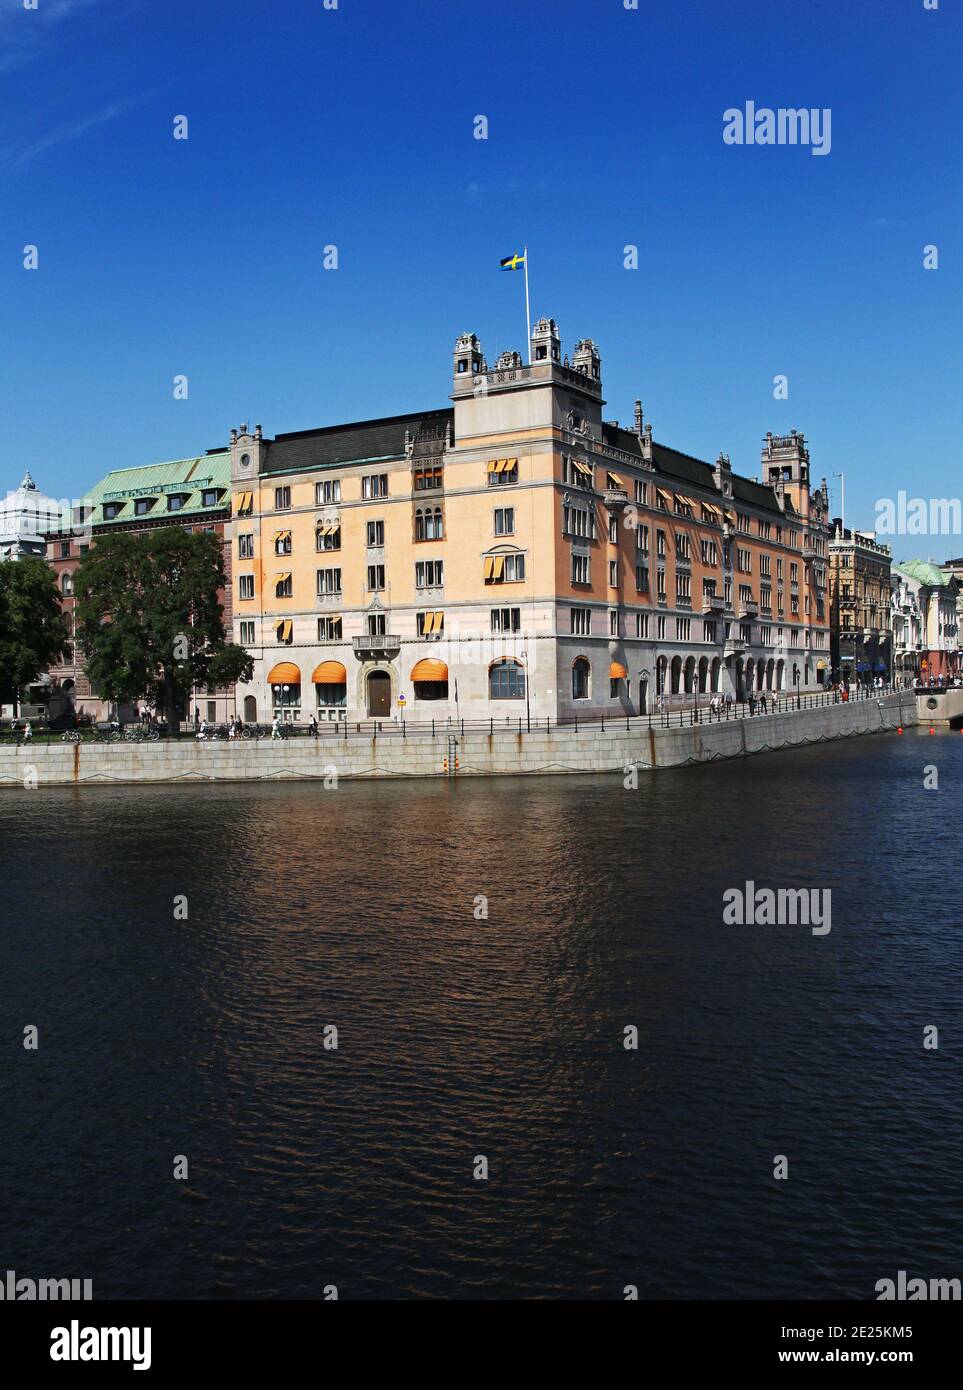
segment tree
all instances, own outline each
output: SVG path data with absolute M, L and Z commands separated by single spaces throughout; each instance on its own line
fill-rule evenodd
M 120 533 L 100 537 L 74 572 L 78 642 L 85 651 L 87 673 L 94 687 L 113 701 L 135 701 L 149 695 L 161 702 L 171 727 L 180 699 L 196 685 L 250 680 L 254 661 L 244 649 L 226 640 L 218 592 L 226 583 L 220 539 L 209 533 L 190 534 L 178 526 L 138 534 Z
M 69 632 L 61 608 L 54 572 L 42 558 L 29 556 L 0 564 L 0 700 L 18 705 L 21 690 L 36 680 L 50 665 L 70 654 Z

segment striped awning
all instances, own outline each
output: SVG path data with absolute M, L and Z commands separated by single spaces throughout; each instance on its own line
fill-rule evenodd
M 312 683 L 319 684 L 346 684 L 347 676 L 346 667 L 341 663 L 333 660 L 329 660 L 321 663 L 316 667 L 312 675 Z
M 627 671 L 624 665 L 614 661 L 610 665 L 609 674 L 610 679 L 625 679 L 627 676 Z
M 448 682 L 448 668 L 445 662 L 436 659 L 426 658 L 416 663 L 411 673 L 411 682 Z
M 443 630 L 444 616 L 444 612 L 425 612 L 423 622 L 422 635 L 429 635 L 433 633 L 439 633 Z
M 281 684 L 300 685 L 301 681 L 300 669 L 293 663 L 289 662 L 279 662 L 273 667 L 268 677 L 268 683 L 272 685 Z

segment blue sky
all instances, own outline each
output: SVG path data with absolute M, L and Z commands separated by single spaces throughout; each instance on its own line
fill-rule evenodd
M 609 417 L 629 422 L 638 395 L 658 441 L 711 460 L 724 449 L 738 471 L 755 475 L 765 431 L 805 430 L 815 479 L 845 471 L 847 523 L 872 526 L 877 497 L 960 495 L 961 391 L 961 9 L 957 0 L 926 12 L 922 0 L 740 0 L 642 0 L 636 13 L 617 0 L 341 0 L 335 12 L 318 0 L 164 0 L 36 0 L 0 0 L 0 300 L 2 311 L 0 490 L 15 485 L 26 466 L 53 496 L 77 496 L 109 469 L 186 456 L 226 442 L 231 425 L 256 420 L 272 433 L 447 404 L 452 343 L 460 330 L 477 331 L 488 356 L 523 343 L 522 276 L 498 274 L 498 258 L 529 244 L 533 314 L 557 317 L 566 350 L 582 335 L 598 341 Z M 832 153 L 818 158 L 806 147 L 729 147 L 722 142 L 723 112 L 753 99 L 757 106 L 832 108 Z M 895 554 L 961 555 L 963 536 L 895 540 Z M 39 270 L 23 270 L 22 246 L 39 246 Z M 322 247 L 337 244 L 341 268 L 322 269 Z M 923 270 L 924 245 L 939 246 L 940 269 Z M 173 118 L 188 115 L 190 139 L 172 139 Z M 772 399 L 775 374 L 788 376 L 789 400 Z M 639 270 L 623 269 L 624 245 L 638 245 Z M 174 400 L 172 379 L 187 374 L 190 399 Z M 489 139 L 473 139 L 475 115 L 488 116 Z

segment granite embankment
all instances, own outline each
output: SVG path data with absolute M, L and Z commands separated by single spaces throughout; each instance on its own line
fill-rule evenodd
M 458 776 L 554 774 L 622 771 L 628 767 L 667 768 L 785 749 L 829 740 L 877 733 L 917 724 L 917 706 L 911 692 L 880 698 L 674 728 L 648 728 L 647 722 L 594 724 L 517 732 L 467 732 L 451 742 L 446 734 L 388 733 L 379 736 L 248 742 L 198 742 L 46 744 L 0 747 L 0 786 L 15 788 L 61 785 L 104 786 L 150 782 L 173 784 L 202 781 L 291 780 L 446 776 L 450 748 L 454 747 Z

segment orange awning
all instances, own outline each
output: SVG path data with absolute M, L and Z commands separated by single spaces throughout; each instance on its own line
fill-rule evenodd
M 435 659 L 426 658 L 419 661 L 414 667 L 411 673 L 411 681 L 416 682 L 448 682 L 448 668 L 445 662 Z
M 293 684 L 300 685 L 301 681 L 300 669 L 292 662 L 280 662 L 273 667 L 268 676 L 268 683 L 272 685 L 279 684 Z
M 316 667 L 312 675 L 312 683 L 319 684 L 346 684 L 346 667 L 341 663 L 333 660 L 329 660 L 321 663 Z
M 627 676 L 627 671 L 624 665 L 617 662 L 610 663 L 609 675 L 610 679 L 625 679 Z

